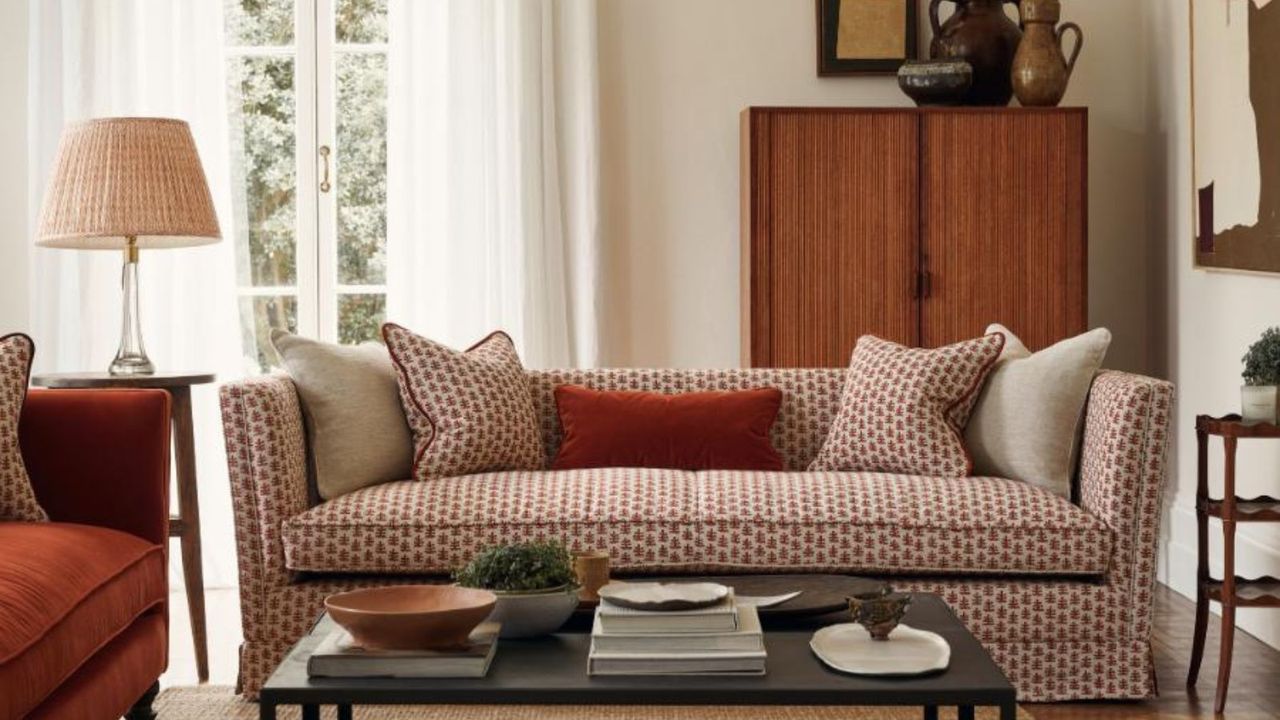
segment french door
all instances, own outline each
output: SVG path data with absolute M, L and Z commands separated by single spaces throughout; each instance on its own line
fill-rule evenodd
M 221 0 L 224 4 L 227 82 L 240 311 L 248 364 L 264 369 L 279 364 L 269 339 L 276 327 L 327 341 L 354 343 L 377 338 L 386 307 L 386 150 L 387 0 Z

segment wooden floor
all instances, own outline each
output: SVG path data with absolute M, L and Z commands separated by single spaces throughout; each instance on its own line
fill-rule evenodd
M 1214 717 L 1212 707 L 1217 668 L 1218 616 L 1211 615 L 1205 658 L 1196 695 L 1189 694 L 1184 685 L 1189 656 L 1194 605 L 1181 596 L 1160 585 L 1155 596 L 1156 611 L 1154 641 L 1160 696 L 1149 701 L 1120 703 L 1043 704 L 1027 705 L 1037 720 L 1118 720 L 1130 718 L 1158 718 L 1165 720 Z M 1280 653 L 1243 632 L 1237 632 L 1230 695 L 1224 717 L 1233 720 L 1268 720 L 1280 718 Z M 238 602 L 235 590 L 211 590 L 205 595 L 209 613 L 211 682 L 218 685 L 234 685 L 236 669 L 236 650 L 240 642 Z M 172 598 L 171 664 L 161 686 L 196 684 L 194 661 L 185 609 L 185 596 L 176 592 Z

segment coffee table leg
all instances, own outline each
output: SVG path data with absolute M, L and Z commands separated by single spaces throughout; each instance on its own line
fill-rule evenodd
M 276 720 L 276 705 L 261 701 L 259 703 L 259 714 L 260 720 Z
M 938 720 L 938 706 L 927 705 L 923 707 L 923 720 Z
M 348 704 L 340 704 L 336 706 L 337 712 L 337 720 L 352 720 L 353 715 L 352 710 L 352 705 Z
M 305 704 L 301 706 L 301 714 L 302 720 L 319 720 L 320 716 L 320 706 L 312 704 Z
M 958 720 L 974 720 L 975 714 L 975 708 L 971 705 L 962 705 L 957 707 L 957 716 Z
M 1005 704 L 1000 705 L 1000 720 L 1016 720 L 1017 716 L 1017 707 L 1016 702 L 1010 702 Z

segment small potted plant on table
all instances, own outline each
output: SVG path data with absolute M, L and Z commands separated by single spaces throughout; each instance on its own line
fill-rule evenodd
M 553 633 L 572 615 L 579 602 L 571 555 L 563 544 L 557 541 L 512 544 L 483 550 L 453 576 L 460 586 L 491 591 L 497 596 L 497 603 L 489 619 L 501 623 L 500 638 L 526 638 Z
M 1277 388 L 1280 384 L 1280 328 L 1274 327 L 1267 330 L 1248 350 L 1243 359 L 1244 369 L 1242 374 L 1245 384 L 1242 388 L 1242 416 L 1245 421 L 1276 423 L 1279 404 Z

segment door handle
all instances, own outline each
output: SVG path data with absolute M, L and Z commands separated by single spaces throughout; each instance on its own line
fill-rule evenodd
M 326 193 L 330 192 L 332 186 L 330 180 L 330 160 L 331 148 L 325 144 L 319 147 L 319 154 L 322 161 L 322 178 L 319 187 L 321 192 Z

